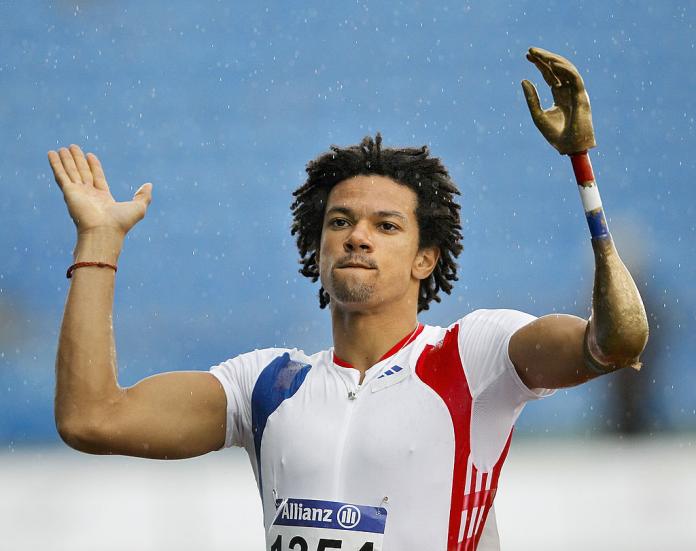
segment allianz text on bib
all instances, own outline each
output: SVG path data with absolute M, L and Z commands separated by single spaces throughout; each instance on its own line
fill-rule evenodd
M 382 507 L 367 506 L 330 501 L 292 498 L 276 501 L 276 516 L 267 534 L 267 551 L 327 551 L 335 549 L 345 551 L 383 551 L 382 543 L 387 519 L 387 510 Z

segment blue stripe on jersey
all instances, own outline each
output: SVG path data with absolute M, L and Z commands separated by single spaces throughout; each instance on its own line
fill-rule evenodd
M 260 453 L 263 434 L 269 417 L 281 405 L 283 401 L 293 396 L 301 386 L 312 365 L 290 360 L 290 356 L 287 352 L 277 357 L 263 369 L 257 380 L 253 390 L 251 399 L 252 417 L 252 427 L 259 477 L 259 489 L 262 490 Z

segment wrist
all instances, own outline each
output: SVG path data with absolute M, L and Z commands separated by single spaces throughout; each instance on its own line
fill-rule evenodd
M 610 236 L 606 219 L 600 195 L 596 183 L 588 152 L 586 150 L 570 154 L 572 165 L 590 233 L 593 240 L 600 240 L 609 238 Z
M 125 235 L 118 230 L 109 228 L 96 228 L 82 232 L 78 232 L 78 239 L 73 254 L 74 263 L 91 261 L 98 262 L 103 262 L 116 265 L 123 246 Z

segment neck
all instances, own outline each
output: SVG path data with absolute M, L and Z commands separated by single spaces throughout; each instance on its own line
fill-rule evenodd
M 402 339 L 407 336 L 417 328 L 417 313 L 412 304 L 408 304 L 406 308 L 393 308 L 388 311 L 351 311 L 332 305 L 332 328 L 335 354 L 342 360 L 347 362 L 360 371 L 362 381 L 365 371 L 378 362 L 383 355 Z

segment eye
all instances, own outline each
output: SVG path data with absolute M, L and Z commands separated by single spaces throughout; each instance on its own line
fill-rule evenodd
M 379 225 L 380 228 L 385 231 L 390 233 L 395 231 L 399 228 L 394 224 L 390 222 L 386 222 L 381 222 Z
M 346 219 L 340 218 L 333 218 L 335 219 L 331 219 L 328 223 L 329 226 L 335 228 L 343 228 L 348 227 L 349 223 Z

